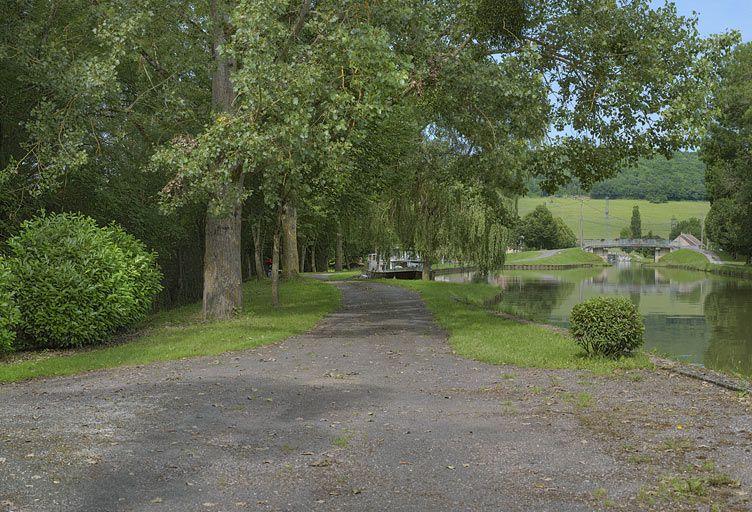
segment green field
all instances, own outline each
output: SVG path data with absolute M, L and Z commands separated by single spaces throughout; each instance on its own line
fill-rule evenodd
M 672 217 L 681 220 L 691 217 L 701 218 L 706 216 L 710 206 L 708 202 L 683 201 L 660 203 L 652 203 L 648 201 L 627 199 L 609 200 L 609 216 L 606 220 L 605 211 L 606 200 L 585 198 L 583 202 L 584 238 L 589 239 L 616 238 L 623 227 L 629 225 L 633 206 L 638 204 L 641 214 L 643 235 L 650 231 L 666 239 L 670 235 Z M 519 212 L 521 216 L 531 211 L 539 204 L 545 203 L 554 216 L 561 217 L 579 238 L 580 200 L 576 198 L 542 197 L 526 197 L 519 200 Z

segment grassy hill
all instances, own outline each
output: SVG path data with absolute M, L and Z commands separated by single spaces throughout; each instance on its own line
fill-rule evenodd
M 709 265 L 709 261 L 704 255 L 694 251 L 686 249 L 681 249 L 670 253 L 660 258 L 659 263 L 669 265 L 676 265 L 691 266 L 703 268 Z
M 700 218 L 706 216 L 710 206 L 708 202 L 696 201 L 678 201 L 662 203 L 653 203 L 643 200 L 627 199 L 609 200 L 609 219 L 605 217 L 605 199 L 593 199 L 585 198 L 583 206 L 584 232 L 585 239 L 616 238 L 623 227 L 629 225 L 633 206 L 639 205 L 642 221 L 642 230 L 644 234 L 651 230 L 654 234 L 667 238 L 670 232 L 672 215 L 679 221 L 693 216 Z M 533 210 L 537 205 L 545 203 L 554 216 L 561 217 L 574 233 L 579 236 L 580 200 L 576 198 L 540 197 L 526 197 L 519 200 L 519 212 L 521 216 Z

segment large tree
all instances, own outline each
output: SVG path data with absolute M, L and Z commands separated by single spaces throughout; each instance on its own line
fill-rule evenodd
M 722 79 L 714 97 L 716 113 L 702 147 L 702 158 L 708 165 L 706 178 L 711 207 L 706 223 L 708 238 L 723 250 L 745 257 L 748 261 L 752 261 L 752 44 L 747 43 L 738 47 L 730 56 L 722 72 Z

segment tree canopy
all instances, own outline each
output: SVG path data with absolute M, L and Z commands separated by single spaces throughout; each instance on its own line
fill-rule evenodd
M 679 16 L 672 3 L 653 8 L 647 0 L 387 0 L 379 2 L 320 0 L 82 1 L 12 0 L 0 34 L 0 85 L 3 89 L 0 148 L 2 236 L 6 237 L 39 209 L 83 211 L 103 223 L 116 220 L 160 253 L 167 280 L 166 293 L 185 298 L 203 292 L 207 317 L 229 316 L 242 305 L 241 281 L 251 262 L 271 256 L 274 280 L 279 266 L 292 276 L 309 254 L 314 266 L 325 265 L 333 252 L 341 267 L 343 254 L 399 248 L 421 251 L 428 265 L 438 257 L 452 257 L 489 269 L 499 265 L 517 217 L 514 205 L 530 175 L 539 176 L 541 189 L 550 192 L 576 179 L 586 188 L 628 164 L 695 145 L 702 133 L 708 90 L 724 52 L 735 40 L 733 33 L 704 39 L 698 35 L 696 18 Z
M 642 199 L 657 203 L 668 201 L 703 201 L 707 199 L 705 180 L 706 166 L 696 152 L 677 152 L 669 159 L 659 155 L 651 158 L 642 158 L 634 165 L 620 168 L 613 177 L 595 183 L 589 190 L 585 190 L 577 180 L 559 188 L 555 195 L 587 195 L 596 199 Z M 540 178 L 531 177 L 526 184 L 530 195 L 543 195 L 540 185 Z
M 515 230 L 516 242 L 528 249 L 556 249 L 574 247 L 577 241 L 575 234 L 559 217 L 554 217 L 545 205 L 538 205 L 534 210 L 523 217 Z
M 679 221 L 672 228 L 669 237 L 672 241 L 682 233 L 694 235 L 697 239 L 702 239 L 702 225 L 700 219 L 691 216 L 690 218 Z

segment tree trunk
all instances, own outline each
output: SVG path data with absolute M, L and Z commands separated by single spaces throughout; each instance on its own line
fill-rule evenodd
M 223 319 L 231 317 L 242 309 L 242 273 L 241 250 L 241 208 L 238 204 L 230 216 L 214 217 L 211 213 L 207 213 L 204 266 L 203 315 L 205 319 Z
M 315 244 L 311 246 L 310 255 L 310 260 L 311 272 L 317 272 L 315 245 Z
M 177 254 L 178 262 L 177 296 L 182 299 L 184 295 L 186 286 L 185 281 L 184 259 L 182 250 L 178 250 Z
M 325 244 L 323 247 L 319 247 L 320 251 L 317 251 L 316 258 L 316 265 L 320 272 L 328 272 L 329 268 L 329 254 L 327 250 L 327 246 Z
M 300 244 L 300 272 L 305 272 L 305 266 L 307 250 L 307 246 L 304 244 Z
M 280 249 L 280 236 L 279 223 L 278 221 L 274 231 L 273 238 L 272 265 L 271 272 L 271 281 L 272 303 L 273 307 L 279 307 L 280 303 L 279 294 L 279 271 Z
M 335 271 L 340 272 L 343 270 L 343 240 L 341 224 L 339 221 L 337 224 L 336 242 L 335 265 Z
M 431 281 L 431 259 L 427 256 L 423 256 L 422 281 Z
M 254 256 L 256 279 L 259 280 L 263 279 L 264 275 L 264 272 L 262 256 L 262 242 L 261 229 L 260 224 L 256 223 L 252 228 L 252 232 L 254 248 Z
M 203 313 L 204 319 L 221 319 L 228 318 L 242 309 L 242 250 L 241 246 L 242 204 L 230 205 L 228 213 L 218 216 L 213 215 L 211 211 L 207 212 L 205 231 Z M 235 65 L 234 61 L 220 54 L 219 48 L 225 43 L 225 28 L 229 14 L 223 0 L 211 0 L 211 15 L 214 27 L 213 34 L 213 58 L 215 66 L 212 78 L 212 102 L 214 111 L 229 112 L 233 111 L 234 91 L 230 77 Z M 226 207 L 225 201 L 233 200 L 232 187 L 243 187 L 243 176 L 241 166 L 237 165 L 231 174 L 230 182 L 223 185 L 216 192 L 215 205 Z
M 283 207 L 282 220 L 282 227 L 284 239 L 284 258 L 283 271 L 285 279 L 297 276 L 300 272 L 299 265 L 299 258 L 297 242 L 297 209 L 287 201 Z

